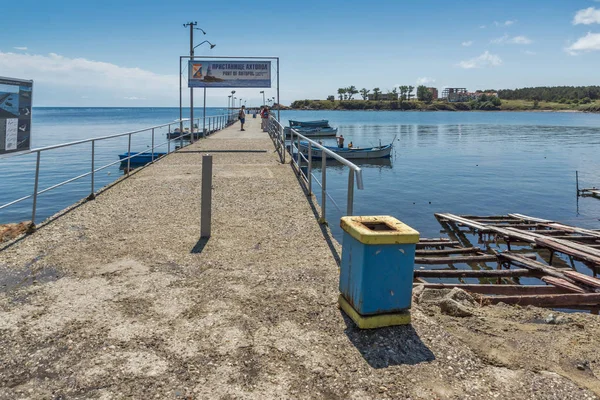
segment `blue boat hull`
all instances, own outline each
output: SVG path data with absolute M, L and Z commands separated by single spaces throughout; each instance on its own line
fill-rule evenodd
M 162 152 L 155 152 L 153 157 L 152 153 L 144 153 L 140 154 L 139 152 L 133 152 L 129 153 L 124 153 L 119 155 L 121 162 L 121 166 L 126 166 L 128 162 L 132 166 L 140 166 L 145 165 L 157 159 L 166 155 L 168 153 Z M 126 159 L 130 156 L 133 157 L 128 160 Z

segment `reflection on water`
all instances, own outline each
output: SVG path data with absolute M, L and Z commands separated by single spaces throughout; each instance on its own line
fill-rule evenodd
M 359 167 L 364 168 L 376 167 L 385 168 L 392 168 L 392 158 L 380 158 L 378 159 L 354 159 L 350 160 L 351 162 Z M 333 159 L 327 159 L 326 162 L 327 169 L 333 168 L 334 169 L 340 169 L 342 170 L 346 168 L 344 165 Z M 314 160 L 313 163 L 314 169 L 320 170 L 321 164 L 322 162 L 320 158 L 319 160 Z
M 362 215 L 393 215 L 420 231 L 422 237 L 439 237 L 441 228 L 434 216 L 434 212 L 483 215 L 519 213 L 560 221 L 589 228 L 600 228 L 600 200 L 591 198 L 579 198 L 579 214 L 575 186 L 575 170 L 580 172 L 580 186 L 600 186 L 600 159 L 597 155 L 600 148 L 600 115 L 591 114 L 539 113 L 418 113 L 388 112 L 326 112 L 290 111 L 281 114 L 284 119 L 329 119 L 331 125 L 337 127 L 346 140 L 362 147 L 388 143 L 396 136 L 390 165 L 382 167 L 364 165 L 363 170 L 364 190 L 355 190 L 355 213 Z M 339 166 L 328 168 L 327 186 L 336 204 L 345 205 L 347 189 L 347 169 Z M 334 235 L 340 240 L 341 232 L 338 221 L 343 212 L 328 206 L 328 219 Z

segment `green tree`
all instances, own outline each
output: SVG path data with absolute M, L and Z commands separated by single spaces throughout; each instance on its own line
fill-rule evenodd
M 431 91 L 424 85 L 421 85 L 417 87 L 417 98 L 419 101 L 423 101 L 429 103 L 433 100 L 433 95 Z
M 358 93 L 359 93 L 355 86 L 352 85 L 345 89 L 348 94 L 348 100 L 352 100 L 353 96 Z
M 395 86 L 391 92 L 392 96 L 393 94 L 393 99 L 396 100 L 398 99 L 398 92 L 396 87 Z
M 408 90 L 407 95 L 409 101 L 410 101 L 412 96 L 413 96 L 412 93 L 415 88 L 414 86 L 408 86 Z
M 424 101 L 425 97 L 425 92 L 429 90 L 423 85 L 419 85 L 417 88 L 417 93 L 416 91 L 417 96 L 417 100 L 422 101 Z
M 346 92 L 346 88 L 339 88 L 337 92 L 339 97 L 340 101 L 343 100 Z
M 404 85 L 400 86 L 399 85 L 400 95 L 400 99 L 401 101 L 406 100 L 406 94 L 408 91 L 408 86 Z
M 330 101 L 335 101 L 335 96 L 331 95 L 327 97 L 327 100 Z
M 375 100 L 379 100 L 379 96 L 381 92 L 380 89 L 381 88 L 374 88 L 373 90 L 374 98 Z
M 365 88 L 364 88 L 360 90 L 360 93 L 363 99 L 363 100 L 367 100 L 369 92 L 371 91 Z

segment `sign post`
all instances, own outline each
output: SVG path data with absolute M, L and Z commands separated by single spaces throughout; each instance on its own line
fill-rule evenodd
M 32 91 L 33 81 L 0 77 L 0 156 L 5 154 L 26 151 L 30 149 L 31 145 L 31 125 L 32 103 Z

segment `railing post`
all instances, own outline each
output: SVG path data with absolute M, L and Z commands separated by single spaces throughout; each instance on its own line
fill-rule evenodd
M 36 164 L 36 168 L 34 184 L 33 198 L 32 213 L 31 222 L 34 227 L 35 225 L 36 210 L 37 204 L 37 195 L 38 191 L 39 175 L 40 159 L 41 153 L 39 150 L 37 153 Z
M 131 157 L 131 134 L 129 134 L 128 137 L 128 151 L 127 170 L 127 175 L 128 177 L 130 173 Z
M 296 148 L 297 146 L 298 164 L 298 171 L 300 175 L 302 174 L 301 167 L 302 163 L 302 159 L 300 149 L 300 135 L 297 135 L 297 143 Z
M 349 169 L 348 184 L 348 188 L 347 209 L 347 216 L 349 216 L 353 215 L 353 207 L 354 185 L 354 171 L 353 169 Z
M 168 128 L 168 138 L 167 143 L 168 149 L 167 154 L 170 154 L 170 142 L 171 138 L 170 140 L 171 134 L 171 126 L 169 123 Z
M 152 139 L 151 156 L 151 161 L 153 164 L 154 160 L 154 156 L 155 138 L 155 130 L 156 129 L 152 128 Z
M 289 149 L 291 161 L 289 162 L 292 164 L 294 164 L 293 149 L 293 142 L 294 144 L 293 137 L 293 131 L 294 130 L 290 129 L 290 151 Z M 284 134 L 285 136 L 285 133 Z
M 184 132 L 181 128 L 180 130 L 179 134 L 180 148 L 180 149 L 183 148 L 183 142 Z
M 308 189 L 308 195 L 311 196 L 312 194 L 312 145 L 309 141 L 308 146 L 308 165 L 307 169 Z
M 321 170 L 322 168 L 321 185 L 322 190 L 321 197 L 321 222 L 324 223 L 326 222 L 326 204 L 327 200 L 326 181 L 326 159 L 327 161 L 326 153 L 321 149 Z
M 278 126 L 277 130 L 280 137 L 279 139 L 282 143 L 283 149 L 283 162 L 285 165 L 286 159 L 286 153 L 287 151 L 285 145 L 285 134 L 283 131 L 283 127 L 280 125 L 276 125 Z
M 91 159 L 91 191 L 90 198 L 94 198 L 95 188 L 95 159 L 95 142 L 96 141 L 92 140 Z

